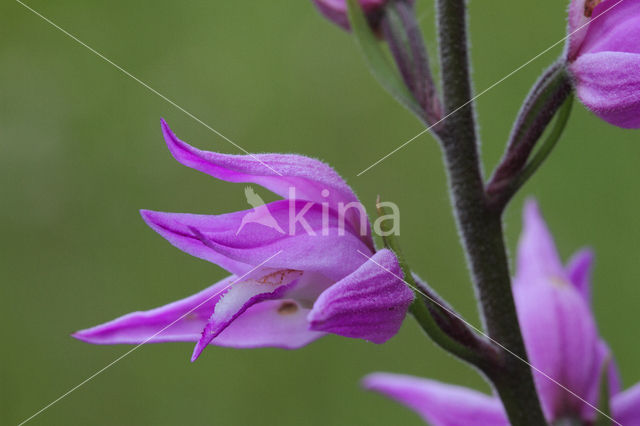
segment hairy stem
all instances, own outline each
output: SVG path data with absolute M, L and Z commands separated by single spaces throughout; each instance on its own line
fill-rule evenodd
M 500 213 L 493 211 L 488 207 L 479 160 L 473 102 L 445 119 L 442 143 L 456 219 L 479 300 L 485 326 L 490 336 L 526 361 L 527 357 L 516 313 L 512 292 Z M 466 29 L 466 5 L 464 0 L 438 0 L 438 28 L 445 116 L 468 102 L 472 95 L 469 70 Z M 512 426 L 529 426 L 545 424 L 529 366 L 508 353 L 503 352 L 501 365 L 484 369 L 502 400 Z

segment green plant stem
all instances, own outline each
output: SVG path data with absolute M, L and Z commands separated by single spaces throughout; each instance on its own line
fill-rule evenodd
M 527 357 L 516 313 L 512 292 L 500 213 L 493 212 L 488 207 L 479 160 L 473 102 L 446 118 L 442 144 L 457 224 L 460 232 L 480 304 L 483 319 L 489 336 L 494 339 L 526 361 Z M 466 5 L 464 0 L 438 0 L 438 29 L 444 100 L 444 115 L 451 113 L 472 98 L 467 48 L 466 23 Z M 512 426 L 536 426 L 546 424 L 542 412 L 529 366 L 511 355 L 503 351 L 501 365 L 484 370 L 501 398 Z

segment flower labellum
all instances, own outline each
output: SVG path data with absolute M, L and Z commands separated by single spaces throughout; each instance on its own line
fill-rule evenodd
M 547 421 L 551 424 L 592 424 L 596 418 L 600 384 L 603 366 L 609 364 L 608 379 L 611 413 L 616 422 L 626 426 L 640 426 L 640 383 L 621 393 L 620 384 L 615 365 L 605 362 L 612 357 L 606 343 L 599 337 L 591 309 L 589 282 L 593 256 L 590 250 L 579 251 L 565 266 L 561 263 L 552 238 L 534 202 L 529 200 L 524 211 L 524 227 L 519 246 L 517 260 L 517 272 L 514 282 L 514 293 L 518 316 L 530 361 L 533 366 L 576 394 L 579 398 L 538 372 L 534 372 L 535 383 Z M 364 386 L 394 399 L 414 410 L 425 420 L 436 426 L 500 426 L 509 424 L 506 414 L 499 398 L 462 387 L 440 383 L 432 380 L 394 374 L 374 373 L 364 379 Z
M 137 344 L 151 342 L 192 341 L 197 343 L 191 360 L 196 359 L 208 344 L 241 348 L 266 347 L 299 348 L 328 333 L 383 343 L 398 332 L 414 294 L 401 280 L 402 273 L 395 255 L 387 249 L 375 251 L 366 214 L 361 207 L 354 192 L 331 167 L 317 160 L 297 155 L 270 154 L 228 155 L 199 150 L 178 139 L 163 120 L 163 133 L 171 153 L 180 163 L 225 181 L 258 184 L 287 199 L 265 204 L 251 188 L 244 189 L 247 200 L 254 209 L 213 216 L 143 210 L 140 214 L 149 226 L 176 247 L 196 257 L 215 263 L 230 272 L 231 276 L 192 296 L 149 311 L 131 313 L 101 325 L 74 333 L 75 338 L 94 344 Z
M 568 28 L 569 38 L 566 55 L 569 69 L 579 98 L 584 105 L 605 121 L 622 128 L 640 128 L 640 0 L 572 0 L 569 9 Z

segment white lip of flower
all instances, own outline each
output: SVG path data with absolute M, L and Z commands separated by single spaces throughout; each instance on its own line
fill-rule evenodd
M 233 314 L 237 308 L 237 303 L 241 300 L 247 300 L 247 292 L 250 298 L 266 292 L 270 292 L 283 285 L 289 284 L 303 275 L 302 271 L 287 269 L 282 269 L 271 272 L 259 278 L 254 278 L 245 280 L 235 283 L 222 295 L 215 307 L 213 315 L 222 317 Z M 235 301 L 236 297 L 240 300 Z

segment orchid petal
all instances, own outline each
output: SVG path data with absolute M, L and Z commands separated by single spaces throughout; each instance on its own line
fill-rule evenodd
M 238 278 L 232 276 L 194 295 L 158 308 L 143 312 L 134 312 L 101 325 L 74 333 L 73 337 L 91 344 L 135 344 L 190 341 L 195 343 L 201 338 L 202 332 L 222 295 Z M 301 306 L 294 300 L 285 299 L 281 300 L 269 300 L 253 305 L 238 317 L 210 343 L 214 345 L 241 348 L 274 347 L 295 349 L 303 346 L 326 334 L 309 330 L 306 316 L 310 310 Z
M 247 309 L 243 314 L 238 317 L 211 342 L 212 345 L 239 348 L 279 347 L 285 349 L 296 349 L 304 346 L 325 335 L 326 333 L 309 330 L 307 316 L 310 311 L 294 299 L 281 299 L 279 300 L 267 300 L 254 305 Z
M 395 255 L 387 249 L 383 249 L 351 274 L 330 287 L 319 296 L 308 317 L 312 330 L 329 332 L 347 337 L 361 338 L 377 343 L 383 343 L 395 335 L 398 331 L 414 296 L 412 291 L 402 280 L 402 273 Z
M 524 210 L 524 228 L 518 252 L 518 272 L 514 282 L 514 296 L 521 328 L 531 364 L 537 369 L 534 376 L 543 408 L 548 419 L 554 420 L 564 416 L 579 415 L 584 411 L 584 402 L 553 382 L 549 377 L 595 406 L 598 386 L 597 379 L 603 360 L 596 325 L 588 303 L 576 286 L 571 284 L 561 264 L 551 235 L 534 202 L 530 201 Z
M 373 250 L 373 246 L 368 221 L 363 209 L 355 211 L 362 207 L 353 191 L 332 167 L 316 159 L 294 154 L 263 154 L 233 155 L 199 150 L 178 139 L 164 120 L 161 120 L 162 131 L 170 151 L 177 161 L 184 165 L 228 182 L 245 182 L 258 184 L 285 198 L 292 198 L 291 190 L 296 199 L 312 201 L 319 204 L 325 203 L 338 212 L 340 205 L 344 206 L 346 219 L 355 229 L 359 230 L 363 241 Z M 352 208 L 346 209 L 349 204 L 354 203 Z
M 514 288 L 514 294 L 518 315 L 530 362 L 538 371 L 534 372 L 534 376 L 542 404 L 548 419 L 555 419 L 568 415 L 581 413 L 584 403 L 549 379 L 548 376 L 584 399 L 590 399 L 589 403 L 596 404 L 593 398 L 597 393 L 597 381 L 593 379 L 598 377 L 599 366 L 598 339 L 595 323 L 588 306 L 584 299 L 572 285 L 557 278 L 551 277 L 524 286 L 516 281 Z
M 585 0 L 572 0 L 569 5 L 568 22 L 568 47 L 567 56 L 569 60 L 573 60 L 578 53 L 578 52 L 586 35 L 588 28 L 589 17 L 585 16 Z
M 640 37 L 640 2 L 632 0 L 621 1 L 615 0 L 606 0 L 597 5 L 593 10 L 592 21 L 589 25 L 587 33 L 580 49 L 579 55 L 602 52 L 617 52 L 640 53 L 640 45 L 638 41 Z
M 197 341 L 211 313 L 222 294 L 234 281 L 237 277 L 231 276 L 198 293 L 181 300 L 151 310 L 139 312 L 133 312 L 103 324 L 74 333 L 73 337 L 91 344 L 129 344 L 152 343 L 184 341 Z
M 632 387 L 620 393 L 612 398 L 611 407 L 613 415 L 616 421 L 625 426 L 640 426 L 640 383 L 637 383 Z
M 569 67 L 576 82 L 577 95 L 585 106 L 605 121 L 622 128 L 640 128 L 640 53 L 614 52 L 583 53 Z
M 235 274 L 241 275 L 267 259 L 263 266 L 278 269 L 291 269 L 320 272 L 334 280 L 338 280 L 353 271 L 365 261 L 357 250 L 369 253 L 369 249 L 352 231 L 349 225 L 342 227 L 334 211 L 324 212 L 320 205 L 299 201 L 295 202 L 283 200 L 264 205 L 279 228 L 289 231 L 284 233 L 273 226 L 266 226 L 262 223 L 246 223 L 245 219 L 255 212 L 250 210 L 216 216 L 146 211 L 141 212 L 146 223 L 175 246 L 192 255 L 215 263 Z M 304 222 L 290 224 L 301 211 Z
M 590 249 L 582 249 L 573 255 L 567 264 L 566 269 L 566 274 L 569 280 L 576 288 L 588 303 L 591 300 L 590 281 L 594 258 L 594 252 Z
M 362 385 L 367 389 L 381 393 L 399 402 L 415 411 L 427 422 L 435 426 L 507 426 L 509 423 L 500 400 L 473 390 L 462 387 L 440 383 L 436 381 L 401 375 L 385 373 L 376 373 L 366 376 Z
M 191 361 L 195 361 L 210 342 L 221 333 L 235 320 L 248 309 L 254 305 L 267 300 L 282 299 L 288 290 L 296 284 L 296 280 L 301 276 L 303 272 L 292 270 L 285 270 L 272 273 L 258 279 L 243 280 L 239 282 L 234 282 L 226 291 L 215 306 L 214 310 L 194 350 Z
M 520 238 L 517 255 L 517 279 L 521 282 L 536 281 L 541 277 L 557 276 L 561 278 L 564 274 L 562 264 L 558 254 L 552 237 L 540 213 L 537 203 L 533 200 L 528 200 L 525 205 L 523 215 L 523 230 Z

